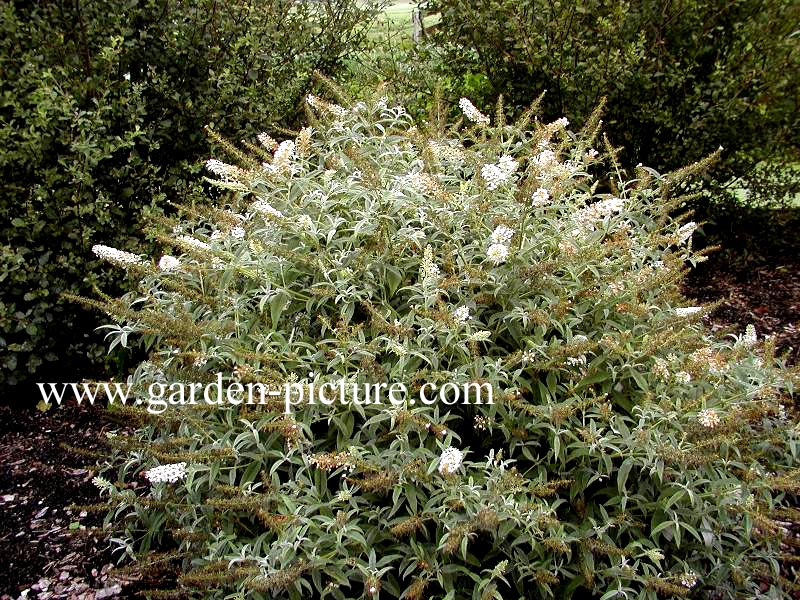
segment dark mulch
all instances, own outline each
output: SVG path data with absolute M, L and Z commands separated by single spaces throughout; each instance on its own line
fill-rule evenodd
M 102 417 L 102 408 L 66 406 L 43 414 L 33 408 L 0 407 L 0 520 L 0 598 L 37 598 L 42 600 L 68 598 L 91 600 L 130 596 L 124 582 L 108 574 L 114 560 L 107 544 L 101 537 L 89 534 L 92 527 L 102 526 L 102 515 L 70 510 L 69 505 L 87 505 L 99 502 L 98 490 L 90 481 L 96 474 L 93 459 L 80 456 L 63 448 L 61 443 L 86 450 L 101 449 L 99 441 L 108 427 Z
M 780 351 L 788 352 L 787 358 L 791 364 L 797 364 L 800 353 L 800 255 L 771 257 L 763 261 L 744 263 L 734 267 L 724 261 L 725 255 L 714 255 L 691 273 L 686 282 L 685 294 L 701 303 L 721 302 L 720 306 L 710 315 L 711 327 L 717 329 L 732 327 L 737 333 L 742 333 L 748 324 L 753 324 L 759 336 L 768 335 L 774 336 Z

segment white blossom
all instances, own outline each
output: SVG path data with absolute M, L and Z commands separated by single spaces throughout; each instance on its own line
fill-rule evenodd
M 119 250 L 115 248 L 103 245 L 93 245 L 92 252 L 100 258 L 118 266 L 126 267 L 126 266 L 143 264 L 141 257 L 130 252 Z
M 491 235 L 490 238 L 492 244 L 500 244 L 507 245 L 511 240 L 514 234 L 514 230 L 502 224 L 497 226 Z
M 438 159 L 458 163 L 465 161 L 465 156 L 464 152 L 461 148 L 451 144 L 441 143 L 434 141 L 430 141 L 429 144 L 431 151 Z
M 573 357 L 568 357 L 566 360 L 567 365 L 572 366 L 585 366 L 587 363 L 587 358 L 585 354 L 583 354 Z
M 478 331 L 468 336 L 467 341 L 472 342 L 485 342 L 491 339 L 491 331 Z
M 613 281 L 608 284 L 607 289 L 610 293 L 615 294 L 619 294 L 625 292 L 625 283 L 622 281 Z
M 697 583 L 698 579 L 697 575 L 693 572 L 689 572 L 681 575 L 681 584 L 685 587 L 690 589 L 694 587 Z
M 675 314 L 681 317 L 685 317 L 693 315 L 701 312 L 704 308 L 695 306 L 693 307 L 680 307 L 675 309 Z
M 506 245 L 497 243 L 493 243 L 487 250 L 487 258 L 495 265 L 503 264 L 507 259 L 509 255 L 509 251 Z
M 242 174 L 242 169 L 233 165 L 228 164 L 216 159 L 209 159 L 206 163 L 206 169 L 225 180 L 231 180 Z
M 453 317 L 458 323 L 464 324 L 470 320 L 470 315 L 469 308 L 465 306 L 457 307 L 453 312 Z
M 101 491 L 104 491 L 114 487 L 110 481 L 103 477 L 99 476 L 96 476 L 91 479 L 92 484 L 96 487 Z
M 758 343 L 758 337 L 755 328 L 753 324 L 749 324 L 746 328 L 745 333 L 740 339 L 737 344 L 746 348 L 750 348 L 754 346 Z
M 542 169 L 550 166 L 557 161 L 556 154 L 551 150 L 546 148 L 531 160 L 535 165 Z
M 508 181 L 511 176 L 515 173 L 518 168 L 519 164 L 515 159 L 507 155 L 503 155 L 496 164 L 484 164 L 481 170 L 481 175 L 486 183 L 486 187 L 491 191 L 496 190 L 499 186 Z
M 245 236 L 245 229 L 239 226 L 234 226 L 236 227 L 231 228 L 229 232 L 232 237 L 236 239 L 243 239 Z
M 426 173 L 418 172 L 413 172 L 398 178 L 397 181 L 401 189 L 406 188 L 410 188 L 421 194 L 430 194 L 436 191 L 438 187 L 438 185 L 435 178 Z
M 257 134 L 257 139 L 264 147 L 270 151 L 274 151 L 278 144 L 274 139 L 265 132 Z
M 579 227 L 577 233 L 579 234 L 588 230 L 593 230 L 596 222 L 605 220 L 614 214 L 621 211 L 624 206 L 624 200 L 620 198 L 612 197 L 591 204 L 583 208 L 576 213 L 573 218 Z
M 420 267 L 420 278 L 423 286 L 427 287 L 436 281 L 440 273 L 439 267 L 434 263 L 433 256 L 433 250 L 431 246 L 427 245 L 424 251 Z
M 482 125 L 489 125 L 490 121 L 489 117 L 480 112 L 469 99 L 462 97 L 459 101 L 459 106 L 467 119 L 472 122 Z
M 309 231 L 313 229 L 313 221 L 309 215 L 302 214 L 296 218 L 296 222 L 299 228 L 303 230 Z
M 185 235 L 181 235 L 177 237 L 177 240 L 197 250 L 204 251 L 210 250 L 210 246 L 206 243 L 191 236 Z
M 498 160 L 497 165 L 503 173 L 509 176 L 516 172 L 518 168 L 519 164 L 516 160 L 511 157 L 507 155 L 504 155 Z
M 495 190 L 507 180 L 507 176 L 496 164 L 484 164 L 481 170 L 481 175 L 485 182 L 488 190 L 493 191 Z
M 698 417 L 698 422 L 704 427 L 713 429 L 721 423 L 721 419 L 716 410 L 712 409 L 704 409 L 699 412 Z
M 272 164 L 267 165 L 267 170 L 273 173 L 283 174 L 292 171 L 292 162 L 295 156 L 296 150 L 295 144 L 292 140 L 287 140 L 280 143 L 274 153 Z
M 187 463 L 182 462 L 178 463 L 158 466 L 145 471 L 144 475 L 152 484 L 163 483 L 175 483 L 186 478 L 186 469 Z
M 263 199 L 259 199 L 254 202 L 250 205 L 250 210 L 263 215 L 268 215 L 272 216 L 276 218 L 283 218 L 284 215 L 278 210 L 273 207 L 270 203 Z
M 393 339 L 389 338 L 387 341 L 388 349 L 393 353 L 400 357 L 408 355 L 408 350 L 402 345 Z
M 644 554 L 648 556 L 652 561 L 659 561 L 664 559 L 665 555 L 660 550 L 656 549 L 649 549 L 644 551 Z
M 309 93 L 306 99 L 308 104 L 314 109 L 324 113 L 328 113 L 338 117 L 344 117 L 347 113 L 348 110 L 338 105 L 329 103 Z
M 158 265 L 160 270 L 166 272 L 173 271 L 179 269 L 180 265 L 180 261 L 176 257 L 169 255 L 163 255 L 159 261 Z
M 449 475 L 455 473 L 461 466 L 463 459 L 463 453 L 457 448 L 450 446 L 443 451 L 440 458 L 438 470 L 441 475 Z
M 598 202 L 593 205 L 595 209 L 603 216 L 610 216 L 611 214 L 620 212 L 624 207 L 624 202 L 623 198 L 614 197 L 605 199 Z
M 695 222 L 690 221 L 684 225 L 679 228 L 678 233 L 678 244 L 682 244 L 687 242 L 692 236 L 694 232 L 698 226 Z
M 660 358 L 655 358 L 653 368 L 652 366 L 652 371 L 655 376 L 664 381 L 669 380 L 670 376 L 670 372 L 668 364 L 664 359 Z
M 531 195 L 531 205 L 535 208 L 543 207 L 549 203 L 550 199 L 550 193 L 547 189 L 543 188 L 539 188 Z
M 596 222 L 604 220 L 621 211 L 624 206 L 624 200 L 616 197 L 612 197 L 591 204 L 583 208 L 576 213 L 573 218 L 579 227 L 576 233 L 579 234 L 594 230 Z

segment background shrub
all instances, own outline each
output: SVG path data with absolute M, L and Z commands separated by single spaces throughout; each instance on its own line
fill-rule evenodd
M 341 0 L 327 2 L 253 1 L 248 0 L 183 2 L 148 0 L 66 2 L 68 1 L 0 2 L 0 166 L 3 175 L 0 184 L 0 383 L 13 384 L 35 377 L 49 381 L 91 374 L 87 361 L 98 361 L 103 354 L 92 326 L 96 317 L 62 303 L 61 292 L 86 293 L 94 284 L 114 282 L 114 274 L 98 270 L 89 250 L 94 243 L 136 244 L 131 234 L 141 229 L 142 214 L 163 210 L 168 202 L 196 196 L 197 159 L 208 157 L 210 147 L 202 128 L 210 124 L 236 139 L 267 123 L 291 124 L 314 70 L 335 74 L 344 56 L 359 46 L 372 10 L 370 3 Z M 136 248 L 148 247 L 143 239 Z
M 790 166 L 800 160 L 798 153 L 800 82 L 795 75 L 800 67 L 799 4 L 790 0 L 679 1 L 661 0 L 626 2 L 615 0 L 579 0 L 575 2 L 551 2 L 540 0 L 427 0 L 427 11 L 441 13 L 441 24 L 433 35 L 436 49 L 423 49 L 423 53 L 443 53 L 438 67 L 445 76 L 453 101 L 466 92 L 484 102 L 495 99 L 502 90 L 508 105 L 520 108 L 546 90 L 542 106 L 543 116 L 550 120 L 562 115 L 581 124 L 604 96 L 608 98 L 604 126 L 613 140 L 623 147 L 622 158 L 627 162 L 640 161 L 665 172 L 697 160 L 724 146 L 722 159 L 705 179 L 706 199 L 733 206 L 773 206 L 800 200 L 800 171 Z
M 115 317 L 112 340 L 125 345 L 138 333 L 151 355 L 128 380 L 145 406 L 117 408 L 119 418 L 142 424 L 134 436 L 111 435 L 113 480 L 97 479 L 120 548 L 149 564 L 157 547 L 181 570 L 174 595 L 287 597 L 352 598 L 658 597 L 712 593 L 719 598 L 783 594 L 793 567 L 779 564 L 784 534 L 776 522 L 793 513 L 800 435 L 790 416 L 792 378 L 755 330 L 720 341 L 708 336 L 699 320 L 705 309 L 686 306 L 678 288 L 686 266 L 703 260 L 690 246 L 695 225 L 671 217 L 682 200 L 673 193 L 708 163 L 663 176 L 646 167 L 625 171 L 609 146 L 595 151 L 598 114 L 579 135 L 566 131 L 566 121 L 535 120 L 530 112 L 511 126 L 462 100 L 465 126 L 415 123 L 404 110 L 379 97 L 347 108 L 309 98 L 319 120 L 279 146 L 267 135 L 253 154 L 230 151 L 236 163 L 208 162 L 227 195 L 222 201 L 186 208 L 186 218 L 166 220 L 161 232 L 165 255 L 144 258 L 108 248 L 97 251 L 127 270 L 139 286 L 124 298 L 91 302 Z M 300 406 L 286 415 L 282 397 L 257 404 L 210 406 L 166 386 L 159 405 L 147 393 L 151 384 L 212 383 L 220 373 L 225 384 L 299 385 L 404 383 L 414 394 L 425 383 L 488 383 L 495 403 L 436 403 L 364 403 Z

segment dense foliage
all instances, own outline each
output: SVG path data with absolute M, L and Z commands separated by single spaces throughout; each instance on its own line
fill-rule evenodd
M 433 38 L 436 47 L 424 50 L 440 58 L 434 60 L 454 93 L 482 94 L 488 100 L 503 91 L 510 106 L 521 106 L 546 90 L 541 110 L 547 119 L 562 115 L 582 124 L 602 97 L 608 97 L 605 126 L 613 140 L 624 147 L 622 157 L 632 164 L 639 161 L 665 171 L 698 160 L 722 146 L 726 149 L 707 186 L 711 198 L 719 202 L 772 206 L 800 195 L 800 171 L 786 167 L 800 160 L 800 111 L 800 34 L 800 5 L 792 0 L 651 0 L 628 2 L 621 0 L 580 0 L 572 2 L 552 2 L 541 0 L 427 0 L 427 11 L 441 13 L 442 20 Z
M 234 164 L 209 161 L 225 201 L 185 207 L 184 218 L 165 221 L 160 239 L 166 254 L 151 259 L 107 247 L 95 252 L 128 271 L 139 288 L 123 298 L 96 302 L 118 322 L 111 326 L 113 343 L 129 344 L 139 335 L 151 354 L 129 379 L 144 405 L 115 409 L 128 422 L 141 423 L 134 436 L 110 435 L 114 456 L 108 479 L 97 478 L 118 546 L 147 565 L 171 562 L 182 567 L 176 590 L 159 596 L 248 597 L 533 598 L 685 596 L 713 591 L 717 597 L 780 597 L 795 569 L 781 559 L 782 521 L 795 511 L 800 435 L 791 410 L 792 377 L 755 331 L 713 340 L 700 323 L 704 308 L 686 306 L 678 287 L 686 267 L 702 259 L 690 245 L 695 223 L 674 220 L 675 190 L 707 162 L 664 176 L 645 166 L 626 172 L 607 143 L 597 147 L 598 114 L 579 135 L 570 133 L 564 118 L 546 124 L 528 112 L 512 126 L 462 100 L 465 119 L 455 125 L 414 123 L 404 109 L 377 98 L 345 108 L 310 97 L 314 126 L 279 144 L 264 133 L 247 154 L 228 147 Z M 402 383 L 416 394 L 424 384 L 482 384 L 493 389 L 494 402 L 412 404 L 413 393 L 394 403 L 320 402 L 286 411 L 282 397 L 259 404 L 207 404 L 177 393 L 179 383 L 213 384 L 219 373 L 228 386 L 262 383 L 273 391 L 295 383 L 295 392 L 326 384 Z M 169 391 L 153 403 L 152 390 Z
M 313 3 L 274 0 L 259 3 L 251 0 L 180 2 L 168 0 L 84 1 L 44 0 L 37 2 L 0 2 L 0 239 L 0 382 L 13 384 L 33 375 L 51 382 L 73 373 L 77 361 L 86 376 L 86 354 L 101 354 L 96 339 L 87 337 L 96 318 L 63 305 L 61 291 L 86 292 L 99 280 L 108 281 L 111 273 L 99 274 L 89 251 L 93 243 L 134 244 L 132 232 L 140 229 L 142 210 L 162 210 L 167 202 L 192 195 L 199 159 L 210 155 L 202 127 L 212 124 L 233 137 L 251 133 L 250 123 L 291 122 L 316 70 L 334 74 L 344 56 L 362 42 L 365 23 L 372 12 L 370 3 L 341 0 Z

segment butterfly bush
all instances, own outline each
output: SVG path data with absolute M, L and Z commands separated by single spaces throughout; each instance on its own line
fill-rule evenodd
M 779 596 L 793 578 L 792 563 L 784 561 L 782 521 L 796 517 L 798 430 L 791 407 L 795 376 L 755 330 L 713 339 L 702 325 L 705 308 L 689 306 L 679 291 L 684 271 L 704 258 L 690 244 L 695 225 L 676 218 L 681 183 L 705 168 L 703 163 L 666 176 L 642 166 L 627 172 L 600 133 L 598 114 L 578 133 L 568 132 L 566 119 L 542 124 L 530 110 L 514 123 L 486 116 L 467 100 L 460 102 L 467 119 L 454 124 L 416 122 L 382 97 L 347 107 L 309 96 L 309 128 L 280 143 L 266 133 L 206 165 L 222 199 L 180 208 L 180 215 L 162 223 L 163 258 L 146 259 L 102 247 L 96 251 L 140 281 L 137 293 L 96 303 L 122 324 L 126 344 L 138 333 L 149 355 L 128 380 L 142 399 L 151 384 L 233 382 L 308 388 L 328 382 L 404 384 L 414 393 L 427 384 L 489 384 L 494 402 L 464 403 L 445 397 L 430 405 L 404 402 L 297 405 L 288 413 L 282 401 L 211 405 L 172 395 L 158 415 L 143 406 L 115 407 L 116 414 L 138 427 L 132 436 L 109 436 L 117 483 L 103 486 L 118 544 L 147 567 L 149 550 L 160 548 L 179 570 L 175 597 L 404 598 L 618 597 L 637 598 L 713 593 L 718 598 Z M 141 473 L 168 486 L 130 486 Z

